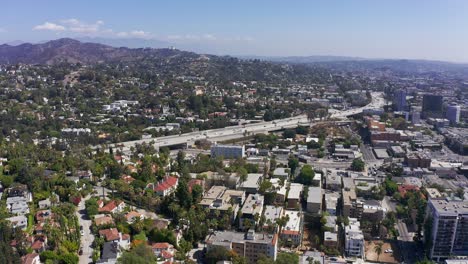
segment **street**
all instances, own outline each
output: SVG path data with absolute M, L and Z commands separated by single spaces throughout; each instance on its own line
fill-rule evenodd
M 87 216 L 85 208 L 85 201 L 91 198 L 90 194 L 81 201 L 76 212 L 79 222 L 80 226 L 82 226 L 83 230 L 83 234 L 81 237 L 81 248 L 83 249 L 83 253 L 79 257 L 79 264 L 87 264 L 92 262 L 92 257 L 93 249 L 91 246 L 94 240 L 94 236 L 91 232 L 91 228 L 92 220 Z

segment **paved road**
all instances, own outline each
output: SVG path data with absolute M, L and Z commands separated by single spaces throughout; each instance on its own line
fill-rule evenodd
M 80 226 L 84 227 L 83 228 L 83 234 L 81 237 L 81 247 L 83 250 L 83 254 L 79 258 L 79 264 L 87 264 L 92 262 L 92 257 L 93 249 L 91 246 L 94 240 L 94 236 L 91 232 L 90 228 L 92 223 L 91 219 L 87 216 L 85 208 L 85 201 L 92 197 L 89 195 L 85 197 L 79 205 L 76 214 L 78 218 Z
M 368 146 L 363 144 L 362 143 L 360 148 L 363 155 L 363 157 L 364 161 L 369 162 L 375 162 L 377 160 L 374 155 L 370 146 Z
M 130 148 L 138 144 L 146 143 L 148 144 L 152 142 L 156 148 L 190 143 L 191 144 L 197 140 L 203 139 L 214 140 L 222 139 L 223 140 L 243 137 L 247 134 L 255 134 L 263 132 L 269 132 L 279 130 L 286 128 L 293 128 L 302 125 L 308 125 L 310 122 L 306 115 L 305 114 L 297 116 L 266 122 L 262 122 L 237 126 L 232 126 L 219 129 L 214 129 L 169 136 L 154 138 L 130 141 L 111 144 L 112 147 L 121 149 L 124 152 L 129 152 Z M 381 92 L 374 92 L 372 95 L 372 102 L 366 106 L 358 108 L 342 111 L 336 111 L 330 114 L 332 118 L 345 118 L 357 114 L 362 113 L 364 109 L 382 107 L 385 103 Z M 100 146 L 93 146 L 96 148 Z

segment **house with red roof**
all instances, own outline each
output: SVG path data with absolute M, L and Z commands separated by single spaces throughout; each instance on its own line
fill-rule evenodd
M 130 245 L 130 235 L 128 234 L 123 234 L 120 232 L 115 228 L 111 228 L 107 229 L 99 230 L 99 234 L 100 236 L 105 238 L 106 242 L 113 242 L 118 243 L 118 245 L 124 249 L 129 249 Z
M 188 186 L 190 193 L 192 190 L 193 186 L 197 185 L 201 186 L 204 191 L 205 187 L 205 181 L 202 179 L 192 179 L 188 182 Z
M 113 200 L 103 206 L 98 209 L 100 213 L 118 213 L 123 211 L 125 207 L 125 203 L 123 201 L 119 201 Z M 99 206 L 99 203 L 98 204 Z
M 421 189 L 417 186 L 413 185 L 399 185 L 398 188 L 398 192 L 400 193 L 401 197 L 405 197 L 406 193 L 409 191 L 418 191 Z
M 126 219 L 128 223 L 132 224 L 136 219 L 138 219 L 142 220 L 146 217 L 140 213 L 136 211 L 130 211 L 132 212 L 128 212 L 125 216 Z
M 125 183 L 130 184 L 136 179 L 129 175 L 122 175 L 121 178 Z
M 158 243 L 154 243 L 151 245 L 153 252 L 157 258 L 162 258 L 166 261 L 173 261 L 174 256 L 175 254 L 175 250 L 173 245 L 169 243 L 165 242 L 162 242 Z
M 151 183 L 147 185 L 147 188 L 151 188 L 154 192 L 160 196 L 166 196 L 170 194 L 175 191 L 178 185 L 178 178 L 174 176 L 168 176 L 163 179 L 163 180 L 158 182 L 157 184 Z
M 34 252 L 39 253 L 40 253 L 46 250 L 47 244 L 47 236 L 43 235 L 37 235 L 29 238 L 28 239 L 31 244 L 31 248 Z

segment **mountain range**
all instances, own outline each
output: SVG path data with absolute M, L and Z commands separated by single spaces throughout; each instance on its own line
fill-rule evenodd
M 17 45 L 12 45 L 6 44 L 0 45 L 0 64 L 14 64 L 18 63 L 37 64 L 53 64 L 62 62 L 95 64 L 93 63 L 116 61 L 136 61 L 143 58 L 158 55 L 181 53 L 192 54 L 188 52 L 179 51 L 166 48 L 164 49 L 143 48 L 133 49 L 125 47 L 114 47 L 97 43 L 83 42 L 73 39 L 67 38 L 64 38 L 37 44 L 25 43 Z
M 216 60 L 222 58 L 233 58 L 230 56 L 200 55 L 196 53 L 169 48 L 170 43 L 154 40 L 146 40 L 147 48 L 141 48 L 142 42 L 138 40 L 127 39 L 123 40 L 99 38 L 86 38 L 78 40 L 69 38 L 63 38 L 34 44 L 15 41 L 8 44 L 0 45 L 0 64 L 15 64 L 19 63 L 36 64 L 54 64 L 63 62 L 74 63 L 92 64 L 106 62 L 132 61 L 136 62 L 145 59 L 186 58 L 198 58 L 202 56 Z M 236 56 L 242 60 L 254 60 L 266 62 L 297 64 L 307 64 L 338 68 L 351 69 L 367 68 L 365 69 L 387 68 L 404 71 L 434 71 L 459 70 L 468 71 L 468 66 L 464 64 L 457 64 L 437 61 L 415 60 L 366 59 L 357 57 L 335 56 L 306 56 L 284 57 L 249 56 Z M 181 60 L 172 60 L 176 62 Z

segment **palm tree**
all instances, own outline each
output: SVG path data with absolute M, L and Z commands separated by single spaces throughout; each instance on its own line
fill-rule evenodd
M 379 242 L 375 244 L 374 247 L 374 252 L 376 253 L 378 257 L 377 256 L 377 261 L 379 261 L 379 258 L 382 253 L 382 251 L 383 243 L 381 242 Z

